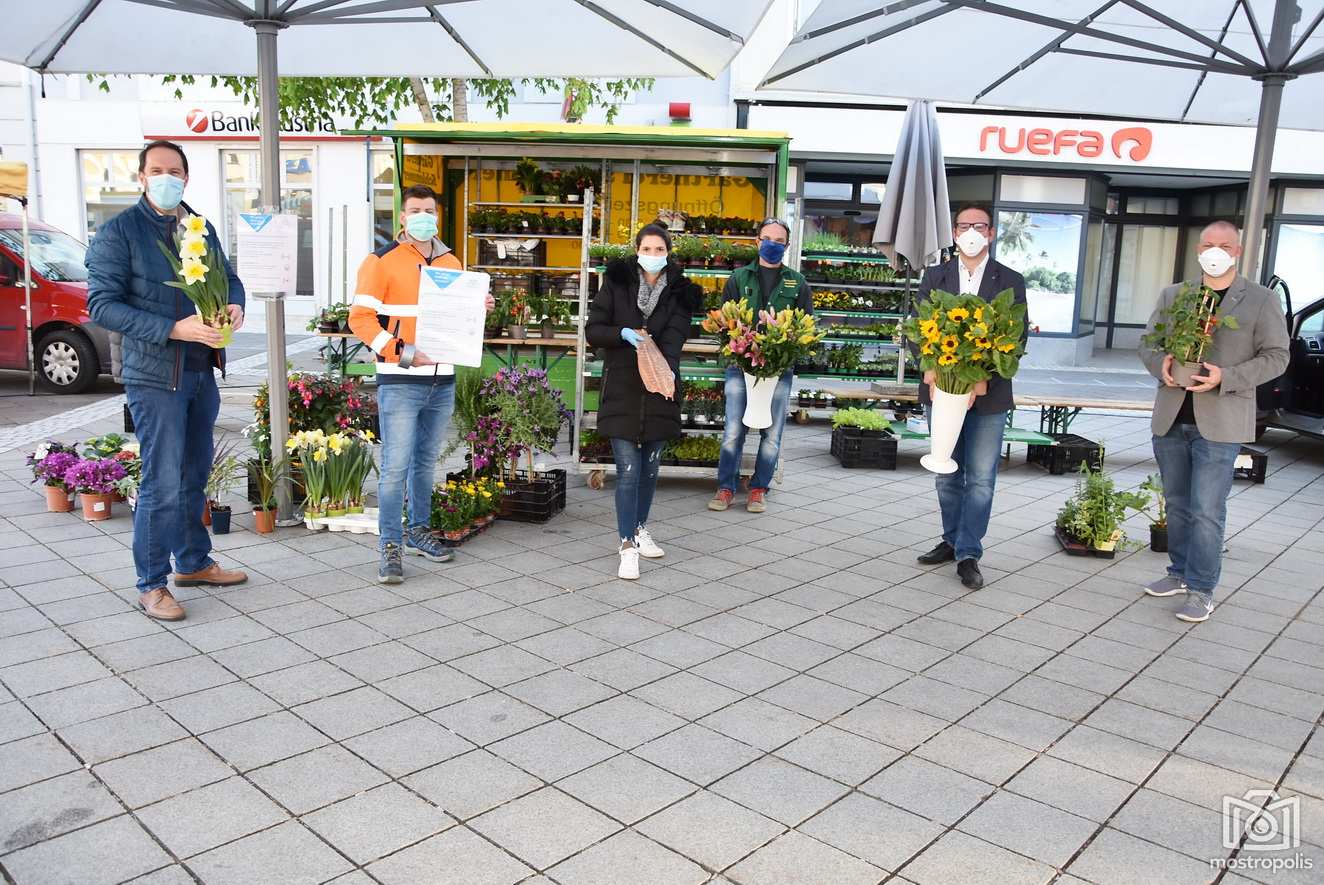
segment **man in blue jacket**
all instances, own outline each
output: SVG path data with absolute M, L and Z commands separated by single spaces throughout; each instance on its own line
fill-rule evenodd
M 173 553 L 176 586 L 224 586 L 242 583 L 248 578 L 243 572 L 226 570 L 210 558 L 211 539 L 201 520 L 206 503 L 205 487 L 213 461 L 213 431 L 220 403 L 214 368 L 224 371 L 225 357 L 220 332 L 202 323 L 185 293 L 166 284 L 175 273 L 157 244 L 173 249 L 175 228 L 192 211 L 181 200 L 188 177 L 188 163 L 181 148 L 168 141 L 153 141 L 140 152 L 138 178 L 145 193 L 136 205 L 101 225 L 87 253 L 89 314 L 97 324 L 124 337 L 122 378 L 141 450 L 142 470 L 134 523 L 133 550 L 140 604 L 148 616 L 162 620 L 182 620 L 186 613 L 169 591 L 168 580 Z M 229 280 L 229 314 L 235 330 L 242 324 L 245 295 L 242 284 L 225 259 L 215 230 L 208 224 L 207 244 L 221 259 Z

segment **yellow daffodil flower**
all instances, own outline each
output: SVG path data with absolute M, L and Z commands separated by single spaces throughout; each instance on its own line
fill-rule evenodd
M 204 238 L 189 235 L 183 238 L 180 244 L 180 252 L 181 258 L 203 258 L 207 253 L 207 246 Z
M 951 353 L 944 353 L 939 357 L 938 362 L 940 366 L 949 366 L 955 364 L 957 361 L 957 357 Z
M 968 310 L 959 307 L 950 309 L 947 312 L 948 319 L 953 322 L 959 322 L 969 318 L 970 314 Z
M 187 259 L 181 264 L 180 275 L 186 284 L 193 284 L 205 281 L 207 274 L 207 268 L 202 262 L 196 259 Z
M 206 220 L 202 216 L 194 215 L 188 215 L 181 224 L 187 233 L 200 236 L 204 236 L 206 232 Z
M 327 456 L 325 448 L 319 448 L 314 451 L 312 457 L 315 462 L 320 463 L 324 462 Z

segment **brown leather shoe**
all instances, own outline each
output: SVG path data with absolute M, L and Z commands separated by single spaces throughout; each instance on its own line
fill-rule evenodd
M 173 597 L 168 588 L 163 587 L 153 589 L 141 594 L 139 598 L 139 604 L 147 615 L 152 618 L 165 621 L 177 621 L 185 619 L 185 611 Z
M 174 574 L 174 580 L 176 587 L 187 587 L 204 585 L 213 586 L 228 586 L 241 584 L 247 581 L 247 575 L 241 571 L 223 569 L 218 563 L 212 562 L 204 569 L 193 573 L 185 574 Z

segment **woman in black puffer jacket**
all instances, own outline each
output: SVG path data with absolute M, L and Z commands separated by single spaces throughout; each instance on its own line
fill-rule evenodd
M 681 435 L 679 365 L 682 347 L 689 334 L 692 316 L 702 308 L 703 290 L 685 277 L 677 265 L 669 261 L 671 241 L 666 228 L 650 223 L 636 235 L 636 256 L 609 263 L 601 288 L 593 300 L 585 330 L 586 340 L 602 354 L 604 366 L 596 431 L 611 440 L 617 472 L 616 503 L 621 558 L 618 576 L 625 579 L 638 579 L 638 556 L 657 558 L 664 554 L 647 532 L 646 523 L 657 480 L 661 449 L 666 441 Z M 670 400 L 646 390 L 638 369 L 636 346 L 645 335 L 650 336 L 677 377 L 677 398 Z

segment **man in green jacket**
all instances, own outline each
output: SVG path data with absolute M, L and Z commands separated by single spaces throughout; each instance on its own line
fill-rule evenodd
M 765 309 L 775 312 L 788 308 L 798 308 L 809 314 L 813 312 L 812 291 L 801 273 L 784 266 L 783 260 L 789 239 L 789 229 L 786 223 L 775 218 L 763 221 L 758 234 L 758 261 L 734 271 L 723 289 L 723 301 L 745 300 L 755 313 Z M 747 429 L 742 421 L 746 403 L 746 389 L 743 373 L 739 367 L 730 364 L 725 371 L 726 416 L 719 465 L 719 489 L 708 505 L 709 510 L 724 511 L 731 505 L 738 480 Z M 754 474 L 751 478 L 746 510 L 757 514 L 765 510 L 764 499 L 777 463 L 794 371 L 789 368 L 778 380 L 772 400 L 772 426 L 760 430 L 760 441 Z

